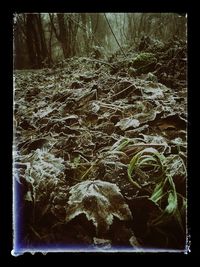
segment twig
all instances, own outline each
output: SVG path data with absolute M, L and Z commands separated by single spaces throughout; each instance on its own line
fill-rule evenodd
M 117 110 L 123 110 L 123 108 L 119 106 L 116 106 L 112 104 L 100 103 L 101 106 L 105 108 Z
M 91 165 L 87 170 L 82 176 L 80 179 L 81 180 L 82 180 L 87 176 L 90 171 L 91 170 L 92 170 L 95 164 L 91 164 Z
M 130 85 L 121 91 L 117 93 L 117 94 L 113 96 L 113 100 L 115 100 L 121 97 L 123 97 L 124 94 L 126 94 L 126 96 L 132 92 L 133 89 L 133 93 L 137 88 L 134 84 L 132 84 Z

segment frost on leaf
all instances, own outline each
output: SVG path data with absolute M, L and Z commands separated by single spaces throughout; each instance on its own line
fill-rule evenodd
M 119 126 L 121 130 L 125 130 L 132 127 L 135 128 L 137 128 L 140 124 L 139 120 L 130 118 L 125 118 L 121 120 L 115 125 L 118 126 Z
M 114 216 L 121 220 L 128 220 L 132 219 L 132 215 L 129 208 L 120 192 L 119 188 L 114 184 L 107 182 L 98 180 L 94 181 L 85 181 L 77 184 L 71 188 L 70 193 L 71 195 L 68 202 L 69 205 L 66 211 L 67 213 L 66 220 L 67 222 L 71 220 L 80 214 L 85 214 L 88 220 L 92 220 L 93 223 L 96 228 L 97 233 L 103 233 L 109 230 L 110 225 L 112 225 Z
M 35 182 L 36 183 L 37 183 L 43 179 L 57 179 L 60 174 L 63 174 L 64 168 L 64 162 L 62 158 L 57 158 L 52 154 L 47 151 L 44 151 L 40 149 L 37 149 L 32 157 L 33 158 L 31 162 L 31 169 L 28 170 Z
M 41 150 L 42 149 L 37 149 L 30 159 L 30 154 L 23 157 L 23 160 L 28 166 L 25 171 L 24 178 L 29 185 L 30 188 L 32 188 L 33 194 L 32 198 L 39 203 L 45 199 L 49 201 L 50 194 L 55 191 L 56 193 L 59 188 L 65 186 L 64 169 L 64 162 L 62 158 L 57 158 L 52 154 L 50 152 Z M 25 197 L 26 200 L 31 200 L 30 196 L 30 192 L 28 191 Z

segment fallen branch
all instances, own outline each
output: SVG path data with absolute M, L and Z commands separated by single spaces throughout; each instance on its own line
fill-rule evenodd
M 138 89 L 137 88 L 134 84 L 132 84 L 130 85 L 118 93 L 113 96 L 112 98 L 113 100 L 117 100 L 118 98 L 125 97 L 132 92 L 133 92 Z

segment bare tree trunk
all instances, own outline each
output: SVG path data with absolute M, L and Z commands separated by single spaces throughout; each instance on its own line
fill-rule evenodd
M 52 53 L 52 39 L 53 29 L 51 25 L 50 26 L 50 36 L 48 41 L 48 45 L 49 59 L 50 62 L 49 63 L 50 66 L 53 62 Z
M 40 14 L 27 14 L 26 17 L 26 34 L 27 46 L 30 62 L 31 67 L 35 68 L 39 68 L 50 64 L 51 62 L 51 58 L 48 50 L 44 32 L 44 29 L 42 23 L 42 19 Z
M 49 54 L 47 48 L 46 40 L 45 38 L 44 31 L 42 23 L 41 14 L 38 14 L 38 16 L 36 16 L 38 29 L 38 35 L 41 48 L 41 59 L 43 63 L 49 64 L 50 62 Z
M 35 44 L 34 23 L 33 18 L 34 18 L 31 14 L 27 14 L 26 19 L 26 27 L 27 47 L 29 57 L 30 65 L 31 67 L 36 68 L 38 67 L 38 58 L 37 52 L 35 48 Z
M 69 55 L 69 43 L 68 43 L 66 30 L 64 18 L 64 14 L 57 14 L 58 23 L 59 27 L 59 40 L 61 44 L 63 52 L 64 58 L 67 58 Z
M 85 50 L 87 55 L 89 55 L 89 37 L 87 33 L 87 22 L 86 13 L 81 13 L 81 18 L 82 24 L 86 30 L 85 31 L 83 35 L 83 37 L 85 45 Z
M 19 28 L 19 24 L 17 24 L 15 25 L 14 34 L 14 67 L 17 68 L 22 68 L 25 64 L 25 60 L 23 48 L 23 38 L 22 33 L 21 33 Z

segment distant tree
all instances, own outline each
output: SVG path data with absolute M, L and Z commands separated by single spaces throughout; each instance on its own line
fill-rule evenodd
M 54 14 L 49 14 L 50 18 L 52 27 L 54 31 L 55 35 L 57 39 L 61 45 L 63 53 L 64 58 L 67 58 L 75 55 L 75 51 L 76 37 L 78 28 L 78 24 L 74 22 L 74 19 L 79 16 L 76 14 L 67 14 L 59 13 L 57 14 L 56 15 L 57 21 L 55 21 Z
M 92 38 L 90 26 L 89 16 L 85 13 L 81 13 L 81 21 L 82 25 L 81 30 L 82 28 L 82 34 L 84 41 L 86 54 L 89 55 L 89 54 L 91 47 L 91 42 Z
M 45 35 L 43 25 L 42 21 L 43 22 L 41 15 L 42 14 L 38 14 L 36 17 L 38 29 L 38 31 L 41 53 L 41 57 L 43 62 L 48 65 L 50 64 L 52 60 L 51 56 L 51 52 L 49 51 L 48 51 Z
M 110 30 L 106 21 L 102 13 L 91 13 L 90 15 L 89 13 L 91 28 L 93 43 L 93 45 L 101 46 L 105 46 L 107 43 L 106 38 L 109 34 L 110 36 Z
M 32 67 L 38 68 L 43 66 L 45 64 L 50 64 L 51 60 L 51 58 L 49 55 L 49 51 L 47 50 L 47 46 L 44 33 L 41 16 L 40 14 L 26 14 L 26 37 L 28 52 L 30 60 Z
M 14 36 L 15 60 L 15 67 L 23 67 L 21 66 L 32 68 L 40 68 L 47 65 L 51 64 L 52 60 L 51 57 L 51 53 L 48 49 L 45 36 L 43 23 L 43 19 L 41 14 L 19 14 L 16 18 L 16 22 L 14 28 Z M 26 61 L 28 57 L 28 62 Z M 20 61 L 21 58 L 21 63 Z
M 139 36 L 141 36 L 141 31 L 140 33 L 141 28 L 140 15 L 139 13 L 127 13 L 127 31 L 126 35 L 127 37 L 127 42 L 130 44 L 135 46 L 138 42 L 139 40 Z
M 26 52 L 25 54 L 26 48 L 26 37 L 23 31 L 24 31 L 23 26 L 23 20 L 22 16 L 17 15 L 16 22 L 14 25 L 14 45 L 13 49 L 14 47 L 14 68 L 18 68 L 19 69 L 24 68 L 27 64 L 27 58 L 28 56 Z

